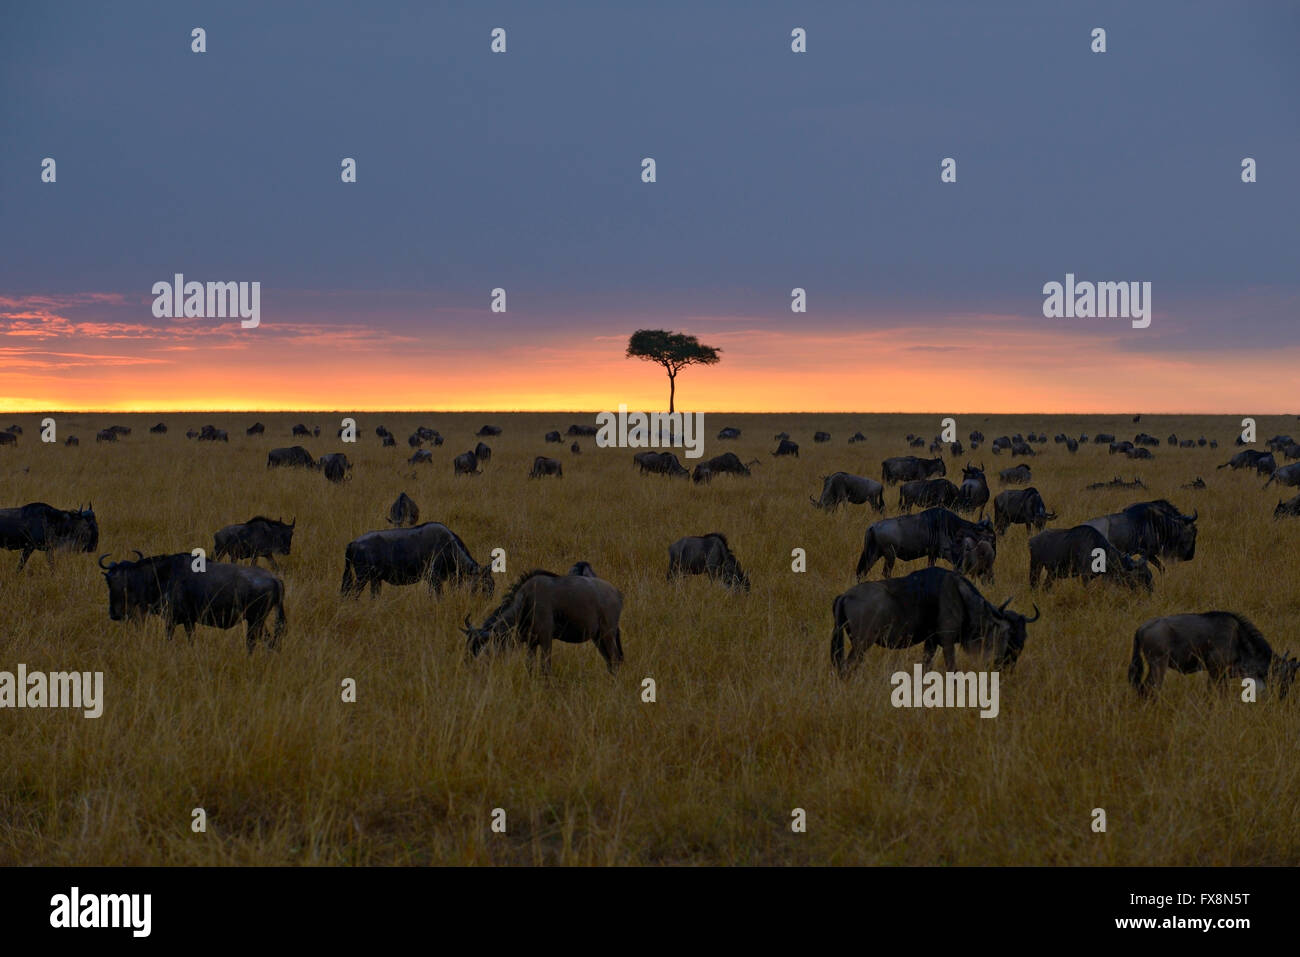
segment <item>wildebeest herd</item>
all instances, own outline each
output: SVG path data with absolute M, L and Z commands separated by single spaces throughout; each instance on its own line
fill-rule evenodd
M 832 668 L 846 677 L 872 644 L 894 649 L 923 644 L 926 668 L 940 648 L 952 671 L 957 646 L 993 668 L 1009 670 L 1031 644 L 1028 627 L 1042 616 L 1010 610 L 1011 597 L 996 606 L 978 588 L 994 586 L 998 549 L 1016 524 L 1026 526 L 1030 590 L 1071 577 L 1152 594 L 1168 563 L 1196 560 L 1198 508 L 1185 512 L 1165 498 L 1148 499 L 1068 527 L 1048 527 L 1058 516 L 1031 482 L 1036 468 L 1025 461 L 996 473 L 1003 490 L 991 494 L 984 461 L 960 460 L 961 483 L 949 481 L 947 460 L 987 444 L 981 431 L 971 431 L 965 444 L 909 434 L 898 441 L 939 454 L 889 456 L 880 463 L 880 480 L 844 470 L 825 475 L 810 504 L 830 514 L 858 504 L 884 515 L 887 489 L 898 486 L 897 513 L 869 523 L 855 569 L 858 583 L 832 600 Z M 210 560 L 193 553 L 157 554 L 116 561 L 100 556 L 113 622 L 161 616 L 169 638 L 178 623 L 192 636 L 197 625 L 229 629 L 243 622 L 250 654 L 260 639 L 273 649 L 287 628 L 286 596 L 276 557 L 290 556 L 297 522 L 257 516 L 214 530 Z M 548 668 L 552 641 L 594 643 L 611 672 L 624 660 L 621 632 L 622 594 L 583 561 L 562 575 L 536 568 L 518 577 L 478 628 L 467 619 L 463 630 L 471 655 L 512 643 L 522 644 Z M 1216 688 L 1232 677 L 1249 677 L 1285 696 L 1300 662 L 1275 652 L 1250 621 L 1235 612 L 1214 610 L 1157 617 L 1138 627 L 1127 677 L 1139 694 L 1149 694 L 1171 668 L 1183 673 L 1205 670 Z M 421 522 L 417 501 L 403 490 L 385 516 L 388 527 L 361 533 L 346 546 L 342 559 L 341 598 L 422 582 L 436 596 L 448 585 L 489 597 L 495 590 L 492 561 L 479 562 L 456 532 L 438 521 Z M 95 552 L 100 531 L 93 506 L 65 510 L 35 502 L 0 510 L 0 546 L 20 552 L 19 571 L 35 551 Z M 770 463 L 723 452 L 687 467 L 673 450 L 631 452 L 632 465 L 640 474 L 687 478 L 704 485 L 721 476 L 750 481 L 800 453 L 798 443 L 782 431 Z M 757 590 L 724 533 L 716 531 L 666 542 L 668 581 L 701 574 L 740 596 Z M 1300 464 L 1278 466 L 1275 457 L 1300 458 L 1300 445 L 1279 434 L 1258 449 L 1245 448 L 1219 467 L 1268 475 L 1265 485 L 1300 486 Z M 296 444 L 268 451 L 266 468 L 315 469 L 336 485 L 353 478 L 353 464 L 342 451 L 316 457 Z M 993 438 L 991 454 L 1034 457 L 1045 454 L 1046 431 Z M 1141 432 L 1130 442 L 1100 433 L 1090 441 L 1135 459 L 1148 457 L 1161 440 Z M 493 451 L 482 441 L 450 458 L 454 475 L 481 475 Z M 423 425 L 410 434 L 411 464 L 430 463 L 445 437 Z M 545 445 L 594 435 L 592 426 L 576 424 L 538 436 Z M 537 454 L 527 475 L 560 478 L 565 474 L 560 460 Z M 198 441 L 230 443 L 229 431 L 209 425 L 185 433 Z M 118 442 L 132 435 L 129 427 L 116 425 L 97 431 L 97 442 Z M 1090 438 L 1057 433 L 1055 443 L 1074 455 Z M 1217 447 L 1217 440 L 1170 437 L 1170 448 Z M 896 563 L 923 559 L 928 567 L 895 580 Z M 1275 517 L 1300 515 L 1300 495 L 1276 505 Z M 381 425 L 373 431 L 385 447 L 396 446 L 394 435 Z M 319 437 L 321 428 L 298 424 L 293 437 Z M 742 431 L 731 426 L 718 433 L 719 441 L 739 441 Z M 259 421 L 243 430 L 247 438 L 264 437 L 267 428 Z M 833 434 L 818 429 L 812 444 L 833 447 Z M 500 426 L 483 425 L 475 438 L 501 436 Z M 22 430 L 15 426 L 1 433 L 13 447 Z M 1144 487 L 1117 477 L 1105 487 Z M 167 424 L 159 421 L 147 433 L 166 436 Z M 866 440 L 860 431 L 848 438 L 849 446 Z M 879 564 L 883 579 L 867 580 Z M 1205 488 L 1199 477 L 1185 488 Z M 272 570 L 256 567 L 264 557 Z

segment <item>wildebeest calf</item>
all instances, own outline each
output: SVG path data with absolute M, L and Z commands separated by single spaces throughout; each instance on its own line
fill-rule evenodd
M 244 523 L 226 526 L 215 533 L 213 559 L 217 561 L 227 558 L 237 562 L 249 558 L 255 567 L 259 557 L 267 558 L 272 568 L 279 570 L 273 554 L 289 555 L 296 519 L 288 524 L 261 516 L 256 516 Z

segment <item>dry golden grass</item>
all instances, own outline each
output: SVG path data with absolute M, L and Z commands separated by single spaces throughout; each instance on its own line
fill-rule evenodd
M 298 519 L 293 555 L 282 561 L 290 628 L 279 652 L 245 655 L 242 628 L 167 643 L 157 618 L 140 628 L 107 619 L 107 591 L 91 555 L 58 555 L 53 572 L 40 555 L 16 575 L 17 553 L 0 553 L 0 669 L 104 671 L 106 705 L 99 720 L 57 710 L 0 712 L 0 864 L 728 863 L 759 864 L 1294 864 L 1300 862 L 1298 702 L 1211 700 L 1202 677 L 1170 676 L 1158 701 L 1139 706 L 1125 680 L 1134 627 L 1151 616 L 1224 607 L 1248 615 L 1277 648 L 1297 648 L 1296 523 L 1271 519 L 1278 495 L 1251 474 L 1214 470 L 1234 452 L 1235 418 L 958 416 L 959 432 L 1078 431 L 1218 437 L 1220 449 L 1157 449 L 1154 462 L 1131 462 L 1090 444 L 1073 457 L 1052 443 L 1033 463 L 1035 483 L 1064 525 L 1162 495 L 1202 514 L 1196 559 L 1159 575 L 1154 597 L 1071 582 L 1035 599 L 1043 611 L 1016 672 L 1002 680 L 1000 716 L 986 721 L 973 710 L 894 710 L 887 677 L 919 660 L 919 651 L 873 651 L 849 683 L 832 678 L 828 660 L 831 600 L 848 586 L 871 512 L 856 506 L 828 516 L 808 505 L 823 476 L 839 469 L 874 476 L 908 431 L 935 435 L 938 415 L 711 415 L 706 450 L 763 459 L 751 480 L 716 479 L 709 487 L 634 473 L 630 450 L 544 445 L 543 432 L 592 419 L 587 414 L 363 414 L 358 446 L 332 440 L 339 415 L 61 416 L 59 434 L 78 433 L 81 447 L 41 446 L 35 417 L 13 417 L 27 429 L 19 447 L 0 449 L 0 506 L 42 500 L 65 508 L 93 498 L 104 552 L 149 554 L 209 547 L 216 528 L 260 513 Z M 498 545 L 508 551 L 509 579 L 534 566 L 560 571 L 583 558 L 624 593 L 625 670 L 611 679 L 593 646 L 556 646 L 552 678 L 530 677 L 522 653 L 466 664 L 459 624 L 467 613 L 479 621 L 491 602 L 452 589 L 439 602 L 417 586 L 346 602 L 338 594 L 345 543 L 379 527 L 400 490 L 460 534 L 480 562 Z M 754 582 L 750 596 L 733 596 L 702 579 L 666 585 L 667 545 L 679 536 L 724 531 Z M 355 463 L 355 481 L 334 488 L 317 473 L 264 469 L 267 449 L 295 443 L 288 431 L 297 420 L 320 424 L 326 436 L 302 442 L 316 454 L 344 449 Z M 1028 611 L 1026 531 L 1016 526 L 1000 544 L 992 600 Z M 455 479 L 449 464 L 484 420 L 504 426 L 484 476 Z M 432 467 L 407 467 L 406 434 L 425 423 L 448 436 Z M 525 472 L 536 453 L 563 459 L 564 479 L 529 481 Z M 182 432 L 208 421 L 231 430 L 230 445 L 187 442 Z M 1149 492 L 1082 490 L 1115 475 L 1142 475 Z M 771 435 L 785 428 L 802 444 L 799 460 L 773 460 Z M 94 431 L 116 421 L 135 428 L 118 446 L 95 446 Z M 1279 416 L 1259 419 L 1260 438 L 1300 427 Z M 372 430 L 382 421 L 400 438 L 398 449 L 382 449 Z M 994 473 L 1012 461 L 985 448 L 974 455 Z M 745 430 L 739 443 L 711 441 L 729 423 Z M 807 809 L 808 833 L 791 833 L 792 808 Z M 191 808 L 207 810 L 208 832 L 191 833 Z M 507 810 L 507 834 L 490 832 L 492 808 Z M 808 572 L 791 572 L 792 548 L 807 549 Z M 1092 833 L 1090 812 L 1106 808 L 1108 833 Z M 656 679 L 658 702 L 641 702 L 642 678 Z M 357 680 L 357 703 L 340 701 L 344 677 Z M 255 417 L 267 424 L 266 437 L 244 437 Z M 172 428 L 166 437 L 146 433 L 160 417 Z M 811 443 L 816 427 L 834 434 L 828 446 Z M 1199 474 L 1209 491 L 1178 489 Z M 861 428 L 869 442 L 845 444 Z

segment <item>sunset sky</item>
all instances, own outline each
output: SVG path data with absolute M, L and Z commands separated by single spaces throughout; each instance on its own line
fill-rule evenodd
M 1026 3 L 382 4 L 9 3 L 0 17 L 0 250 L 0 410 L 567 409 L 664 408 L 668 385 L 661 369 L 623 357 L 629 333 L 642 326 L 687 331 L 724 350 L 721 364 L 680 375 L 677 408 L 697 411 L 1294 412 L 1300 338 L 1300 5 L 1289 3 L 1042 4 Z M 1044 319 L 1042 286 L 1069 273 L 1081 280 L 1151 282 L 1154 319 L 1146 330 L 1121 319 Z M 180 272 L 189 280 L 261 282 L 261 321 L 154 318 L 152 286 Z M 490 53 L 490 30 L 507 29 L 507 53 Z M 793 287 L 807 289 L 808 313 L 789 311 Z M 807 29 L 808 53 L 790 52 L 792 28 Z M 942 158 L 957 159 L 957 183 L 940 183 Z M 190 30 L 207 29 L 207 53 L 191 53 Z M 489 311 L 492 288 L 506 288 L 508 312 Z M 1090 52 L 1092 28 L 1107 29 L 1107 53 Z M 340 182 L 342 158 L 357 159 L 357 183 Z M 657 183 L 641 183 L 641 159 L 656 158 Z M 1258 161 L 1258 183 L 1240 181 L 1245 156 Z M 57 182 L 41 182 L 42 158 L 57 160 Z

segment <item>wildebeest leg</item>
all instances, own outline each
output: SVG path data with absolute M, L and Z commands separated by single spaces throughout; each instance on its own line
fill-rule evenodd
M 946 669 L 947 672 L 954 672 L 956 669 L 954 636 L 950 632 L 941 636 L 940 640 L 942 644 Z
M 604 629 L 594 642 L 605 661 L 610 674 L 616 674 L 622 659 L 621 648 L 618 643 L 617 632 Z
M 544 615 L 534 612 L 529 644 L 531 662 L 534 651 L 540 659 L 540 672 L 548 677 L 551 673 L 551 652 L 553 623 L 551 614 Z
M 883 577 L 887 578 L 891 577 L 894 561 L 894 556 L 888 553 L 884 555 L 884 564 L 882 570 Z
M 47 563 L 50 569 L 53 570 L 54 566 L 53 555 L 53 549 L 47 548 L 45 552 Z
M 924 646 L 923 672 L 928 673 L 931 669 L 931 665 L 935 654 L 939 646 L 938 642 L 934 638 L 926 639 Z
M 34 550 L 33 546 L 24 546 L 17 568 L 18 571 L 22 571 Z
M 378 596 L 381 592 L 382 580 L 377 576 L 371 578 L 370 583 L 370 595 L 372 599 Z
M 248 654 L 252 655 L 257 641 L 262 637 L 264 618 L 254 618 L 251 614 L 247 619 L 246 643 Z
M 278 564 L 271 553 L 267 553 L 266 556 L 272 569 L 278 573 L 280 570 Z M 256 558 L 255 556 L 254 564 L 256 564 Z
M 341 593 L 346 596 L 354 598 L 359 597 L 361 589 L 361 585 L 356 578 L 352 562 L 349 560 L 345 559 L 345 567 L 342 578 Z
M 195 629 L 195 624 L 192 622 L 184 622 L 183 626 L 185 630 L 188 642 L 192 645 L 194 639 Z
M 1148 658 L 1148 672 L 1143 680 L 1139 692 L 1145 696 L 1149 695 L 1161 686 L 1164 677 L 1168 666 L 1167 659 L 1163 656 Z

